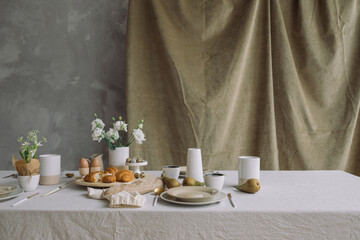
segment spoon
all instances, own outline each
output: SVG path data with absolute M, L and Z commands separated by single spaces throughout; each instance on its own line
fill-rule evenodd
M 165 191 L 165 189 L 161 187 L 156 188 L 154 190 L 154 194 L 156 197 L 154 199 L 153 206 L 156 206 L 158 199 L 159 195 Z

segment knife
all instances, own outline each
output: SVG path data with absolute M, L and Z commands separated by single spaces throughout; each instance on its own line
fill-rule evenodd
M 58 188 L 55 189 L 50 191 L 51 192 L 46 193 L 43 195 L 41 196 L 44 197 L 50 195 L 66 187 L 75 181 L 76 180 L 73 180 L 63 185 L 58 187 Z
M 21 200 L 17 202 L 10 206 L 13 207 L 19 204 L 24 202 L 29 199 L 37 195 L 38 194 L 40 193 L 38 192 L 34 194 L 29 196 L 28 197 Z
M 153 206 L 156 206 L 158 199 L 159 195 L 156 195 L 153 202 Z
M 14 176 L 16 176 L 16 174 L 12 174 L 4 177 L 2 178 L 8 178 Z

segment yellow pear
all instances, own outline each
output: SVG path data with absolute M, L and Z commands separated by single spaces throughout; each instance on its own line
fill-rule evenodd
M 184 177 L 183 184 L 182 182 L 183 186 L 204 186 L 204 183 L 202 182 L 200 182 L 196 180 L 195 179 L 190 177 L 186 177 L 185 179 Z
M 179 187 L 180 186 L 180 182 L 179 184 L 178 180 L 164 176 L 163 178 L 162 176 L 162 180 L 163 180 L 165 184 L 168 189 L 176 187 Z
M 234 187 L 240 191 L 241 191 L 249 193 L 255 193 L 259 191 L 260 189 L 260 182 L 256 179 L 248 179 L 244 184 L 237 186 Z

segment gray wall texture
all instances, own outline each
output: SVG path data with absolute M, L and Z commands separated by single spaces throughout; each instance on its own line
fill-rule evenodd
M 39 136 L 45 136 L 48 141 L 44 146 L 39 148 L 38 154 L 53 153 L 62 154 L 62 168 L 68 170 L 74 170 L 78 168 L 78 162 L 81 157 L 88 157 L 94 153 L 107 153 L 105 142 L 98 143 L 91 140 L 91 124 L 95 112 L 103 119 L 105 123 L 110 124 L 112 116 L 125 116 L 125 42 L 128 0 L 122 0 L 13 0 L 0 0 L 0 154 L 1 158 L 0 165 L 0 170 L 13 170 L 11 159 L 12 154 L 19 158 L 17 137 L 26 135 L 29 130 L 39 129 Z

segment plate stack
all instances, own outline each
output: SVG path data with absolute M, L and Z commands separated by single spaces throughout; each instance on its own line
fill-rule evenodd
M 219 202 L 226 198 L 226 194 L 214 188 L 198 186 L 183 186 L 181 187 L 171 188 L 166 192 L 162 193 L 160 197 L 165 201 L 178 204 L 187 205 L 205 205 L 214 203 Z

